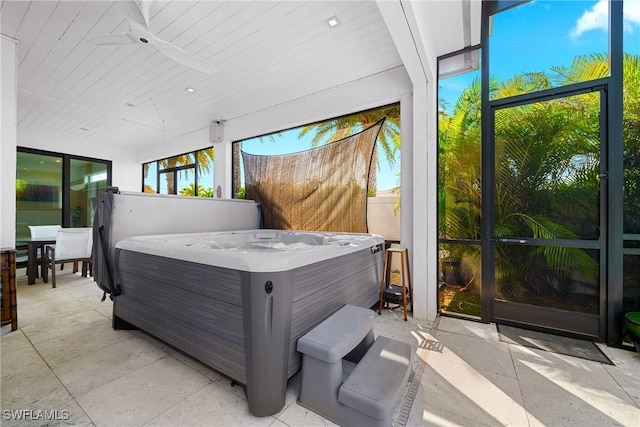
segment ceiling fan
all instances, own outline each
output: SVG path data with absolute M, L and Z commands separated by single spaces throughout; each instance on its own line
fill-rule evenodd
M 150 2 L 141 0 L 118 1 L 123 6 L 126 19 L 129 25 L 129 31 L 124 33 L 112 34 L 102 36 L 94 37 L 87 41 L 97 45 L 121 45 L 142 43 L 151 45 L 170 58 L 186 66 L 207 73 L 212 74 L 217 70 L 212 65 L 203 61 L 179 47 L 163 40 L 156 36 L 151 30 L 149 26 L 149 18 Z

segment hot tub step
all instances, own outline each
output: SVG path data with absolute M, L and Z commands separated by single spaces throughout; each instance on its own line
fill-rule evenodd
M 383 337 L 374 340 L 373 323 L 373 311 L 346 305 L 298 340 L 298 349 L 303 355 L 301 390 L 298 401 L 300 405 L 311 410 L 340 425 L 349 426 L 386 427 L 391 425 L 391 413 L 402 391 L 402 385 L 408 381 L 412 365 L 412 350 L 410 344 Z M 357 366 L 345 381 L 343 377 L 342 358 L 358 362 Z
M 375 419 L 380 420 L 390 419 L 392 410 L 401 394 L 403 385 L 409 380 L 412 364 L 412 349 L 410 344 L 385 337 L 379 337 L 370 348 L 351 374 L 339 389 L 338 398 L 339 402 Z

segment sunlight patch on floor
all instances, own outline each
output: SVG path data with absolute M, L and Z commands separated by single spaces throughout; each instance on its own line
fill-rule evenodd
M 587 386 L 586 381 L 578 381 L 570 375 L 567 375 L 566 369 L 560 370 L 554 367 L 521 360 L 521 363 L 558 387 L 564 390 L 592 407 L 623 425 L 628 425 L 630 419 L 622 417 L 622 414 L 639 409 L 626 401 L 601 388 L 595 388 Z M 625 411 L 612 410 L 612 408 L 618 408 Z M 591 379 L 587 381 L 593 383 Z

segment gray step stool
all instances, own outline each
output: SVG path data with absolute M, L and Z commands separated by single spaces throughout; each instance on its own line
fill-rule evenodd
M 413 351 L 410 344 L 384 337 L 374 340 L 373 321 L 375 312 L 359 307 L 346 305 L 298 340 L 297 349 L 303 354 L 301 390 L 298 401 L 300 405 L 311 410 L 336 423 L 345 426 L 388 426 L 392 424 L 391 413 L 400 396 L 403 384 L 408 381 L 412 368 Z M 343 377 L 342 358 L 359 363 L 345 381 Z

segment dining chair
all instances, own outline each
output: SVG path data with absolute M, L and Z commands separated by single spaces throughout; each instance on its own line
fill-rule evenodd
M 43 281 L 48 284 L 48 277 L 49 269 L 51 270 L 52 288 L 56 288 L 56 282 L 55 265 L 67 262 L 82 262 L 82 276 L 87 278 L 87 273 L 91 271 L 92 265 L 92 258 L 93 237 L 92 228 L 62 228 L 57 231 L 55 246 L 49 245 L 46 246 L 45 261 L 46 268 L 43 272 Z
M 27 227 L 29 227 L 32 238 L 55 238 L 58 230 L 62 228 L 60 225 L 45 225 L 31 226 L 31 225 Z
M 35 226 L 29 225 L 28 227 L 30 231 L 31 238 L 55 239 L 57 231 L 62 228 L 60 225 L 39 225 Z M 45 267 L 44 258 L 44 244 L 37 246 L 37 264 L 41 264 L 41 274 L 44 274 Z M 38 277 L 37 267 L 36 269 L 36 277 Z

